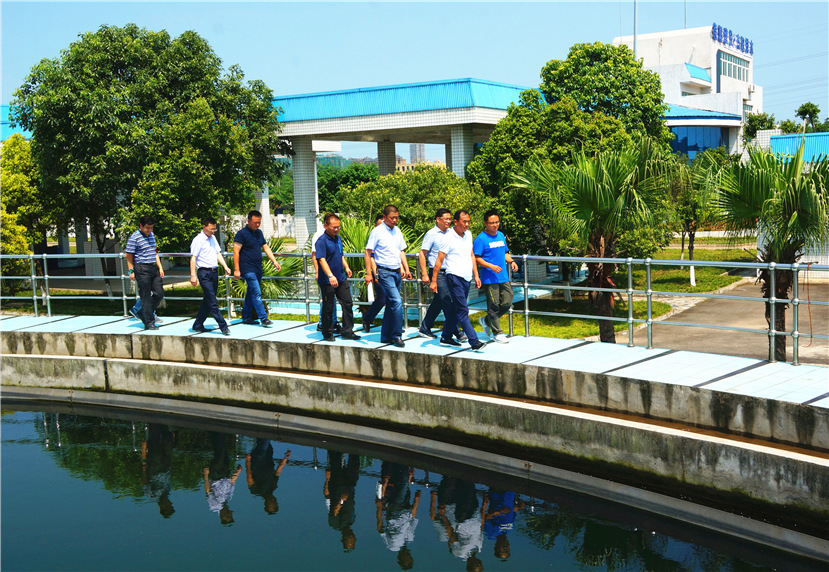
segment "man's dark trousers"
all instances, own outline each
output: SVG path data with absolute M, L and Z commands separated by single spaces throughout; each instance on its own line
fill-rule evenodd
M 320 285 L 323 301 L 322 318 L 322 333 L 325 335 L 333 335 L 333 312 L 335 301 L 335 296 L 339 300 L 342 311 L 342 335 L 351 335 L 353 332 L 353 302 L 348 281 L 347 280 L 338 283 L 336 288 L 327 283 L 321 283 Z
M 216 269 L 206 268 L 199 268 L 197 271 L 197 277 L 200 285 L 203 291 L 203 299 L 195 321 L 193 325 L 193 329 L 198 329 L 203 326 L 204 322 L 208 316 L 212 316 L 216 321 L 221 329 L 227 328 L 227 324 L 219 309 L 217 301 L 218 277 Z
M 474 345 L 478 341 L 478 337 L 469 319 L 469 311 L 467 299 L 469 293 L 471 282 L 459 276 L 447 273 L 446 278 L 451 298 L 451 307 L 444 309 L 445 315 L 445 320 L 441 338 L 445 340 L 450 339 L 456 330 L 460 329 L 467 335 L 470 345 Z
M 134 264 L 134 270 L 135 278 L 138 289 L 141 302 L 141 318 L 145 328 L 154 324 L 154 315 L 160 303 L 164 296 L 163 283 L 158 268 L 157 264 Z

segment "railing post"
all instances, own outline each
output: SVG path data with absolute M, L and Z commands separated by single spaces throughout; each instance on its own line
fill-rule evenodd
M 119 263 L 120 277 L 122 289 L 122 296 L 123 312 L 124 318 L 129 317 L 127 307 L 127 283 L 125 278 L 124 265 L 125 255 L 122 251 L 119 256 Z
M 39 315 L 37 303 L 37 289 L 35 269 L 34 259 L 34 255 L 30 253 L 29 257 L 30 263 L 30 271 L 32 292 L 33 308 L 35 317 L 38 317 Z
M 634 329 L 633 292 L 632 265 L 633 258 L 629 257 L 626 259 L 627 273 L 627 286 L 628 308 L 628 347 L 634 347 Z
M 792 332 L 793 344 L 792 365 L 796 366 L 799 365 L 799 308 L 799 290 L 798 285 L 799 263 L 794 263 L 792 267 L 793 281 L 793 289 L 792 298 L 793 313 Z
M 649 257 L 645 259 L 646 275 L 646 289 L 647 311 L 646 319 L 647 331 L 647 349 L 653 349 L 653 341 L 652 337 L 653 333 L 652 302 L 652 270 L 651 263 L 652 259 Z
M 528 304 L 529 297 L 528 293 L 529 287 L 527 275 L 528 275 L 527 256 L 526 254 L 522 255 L 523 265 L 523 281 L 524 303 L 524 315 L 525 337 L 530 337 L 529 328 L 529 302 Z
M 232 300 L 230 284 L 231 277 L 226 273 L 224 274 L 225 290 L 225 299 L 226 305 L 227 319 L 229 322 L 232 318 Z M 227 252 L 222 253 L 223 258 L 226 258 Z
M 514 311 L 513 304 L 511 304 L 508 312 L 509 332 L 509 336 L 514 336 Z M 512 286 L 513 276 L 511 267 L 511 263 L 507 265 L 508 271 L 508 277 L 511 288 Z
M 42 256 L 43 272 L 44 282 L 45 296 L 45 300 L 47 311 L 47 316 L 51 318 L 51 311 L 50 294 L 49 281 L 47 259 L 47 254 L 43 252 Z
M 769 326 L 768 330 L 769 340 L 769 362 L 776 363 L 775 352 L 775 348 L 776 344 L 775 340 L 776 314 L 776 277 L 775 275 L 776 263 L 771 261 L 768 265 L 769 271 L 769 283 L 770 287 L 769 294 Z

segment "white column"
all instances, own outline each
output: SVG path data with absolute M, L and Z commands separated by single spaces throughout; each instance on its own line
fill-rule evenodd
M 388 141 L 381 141 L 377 143 L 378 149 L 378 170 L 380 176 L 388 175 L 394 173 L 396 170 L 396 162 L 395 143 Z
M 262 213 L 262 219 L 260 227 L 266 240 L 269 239 L 274 235 L 273 217 L 270 211 L 269 200 L 269 193 L 267 183 L 263 181 L 262 185 L 255 193 L 256 209 Z
M 473 160 L 473 148 L 472 125 L 457 125 L 451 127 L 451 170 L 461 177 L 465 177 L 465 168 Z
M 295 227 L 295 233 L 298 249 L 304 248 L 306 242 L 317 230 L 319 226 L 318 216 L 319 210 L 315 155 L 312 149 L 312 142 L 310 138 L 301 137 L 292 139 L 292 146 L 294 151 L 293 164 L 295 213 L 294 217 Z

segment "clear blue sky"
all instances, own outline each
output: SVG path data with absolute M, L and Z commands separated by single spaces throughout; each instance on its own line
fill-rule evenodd
M 239 64 L 249 79 L 261 79 L 278 95 L 293 94 L 435 80 L 471 77 L 536 88 L 541 68 L 550 59 L 564 59 L 571 44 L 596 41 L 611 42 L 615 36 L 633 34 L 633 1 L 581 2 L 179 2 L 47 2 L 2 0 L 2 103 L 9 103 L 15 89 L 21 85 L 32 66 L 43 58 L 54 58 L 83 32 L 96 30 L 101 24 L 122 25 L 132 22 L 152 30 L 166 29 L 173 37 L 192 29 L 206 39 L 226 66 Z M 829 114 L 829 2 L 639 1 L 639 34 L 685 28 L 718 23 L 755 41 L 755 83 L 765 88 L 764 109 L 779 119 L 794 118 L 794 109 L 807 100 L 819 105 L 822 120 Z M 344 155 L 377 155 L 373 144 L 343 144 Z M 442 156 L 442 149 L 429 148 L 428 156 Z M 408 149 L 398 148 L 399 153 L 408 158 Z

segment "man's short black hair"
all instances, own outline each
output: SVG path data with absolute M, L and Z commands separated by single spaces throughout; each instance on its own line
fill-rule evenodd
M 488 219 L 493 216 L 498 216 L 500 220 L 500 215 L 498 211 L 493 209 L 490 209 L 484 213 L 484 215 L 483 219 L 485 223 L 488 222 Z
M 464 214 L 469 215 L 469 212 L 463 209 L 459 209 L 461 210 L 456 211 L 453 217 L 455 221 L 459 221 L 461 216 Z
M 260 211 L 256 210 L 251 210 L 247 215 L 247 220 L 251 220 L 253 217 L 257 217 L 262 218 L 262 214 Z
M 435 218 L 441 218 L 443 215 L 448 214 L 452 214 L 450 210 L 446 208 L 440 208 L 436 211 Z
M 153 217 L 148 215 L 146 215 L 141 217 L 139 221 L 139 225 L 142 226 L 154 225 L 155 221 Z
M 397 207 L 393 205 L 386 205 L 383 210 L 383 214 L 384 216 L 388 216 L 393 213 L 399 213 L 399 211 Z
M 335 219 L 340 220 L 340 218 L 336 213 L 330 212 L 324 215 L 324 224 L 328 226 L 330 219 Z
M 214 225 L 218 224 L 215 218 L 208 216 L 206 216 L 201 219 L 201 222 L 202 226 Z
M 384 217 L 384 215 L 385 214 L 381 213 L 377 215 L 374 220 L 375 224 L 379 221 L 382 221 Z

